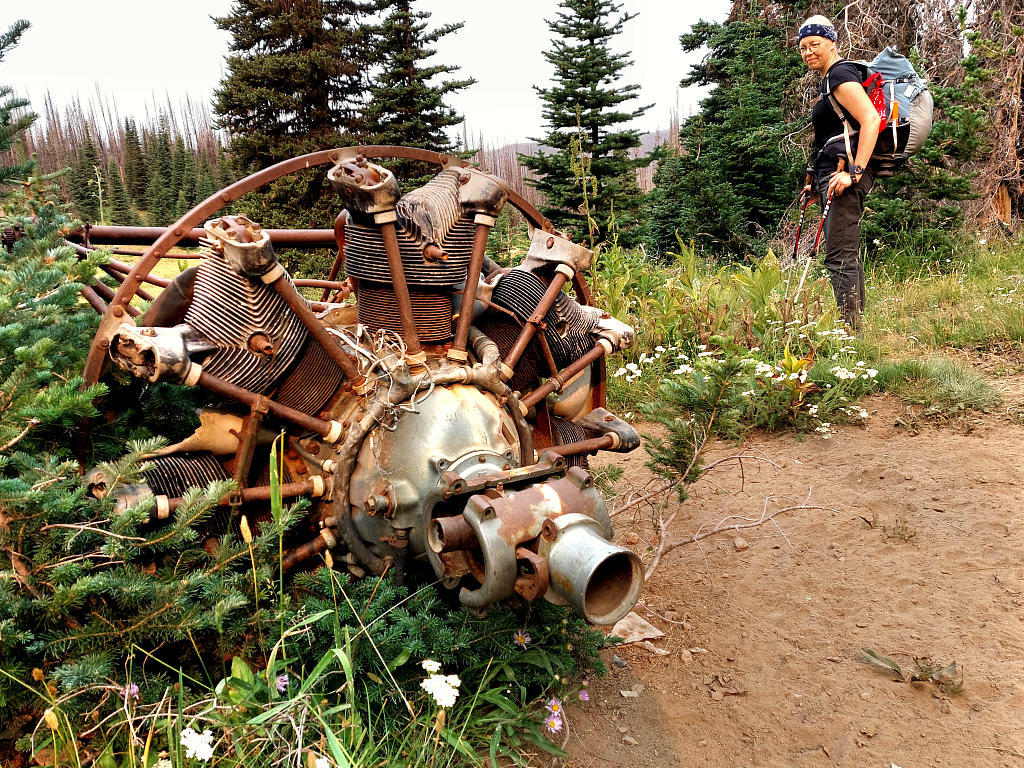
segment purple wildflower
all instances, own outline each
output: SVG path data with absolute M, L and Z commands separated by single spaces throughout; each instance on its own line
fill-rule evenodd
M 526 630 L 517 630 L 513 636 L 513 641 L 515 645 L 523 649 L 525 649 L 533 640 Z
M 279 675 L 275 680 L 275 686 L 278 693 L 283 694 L 287 691 L 289 683 L 289 677 L 287 673 Z
M 548 731 L 552 733 L 556 733 L 562 730 L 563 724 L 562 718 L 554 714 L 550 714 L 545 720 L 545 725 Z
M 128 683 L 122 691 L 122 696 L 125 702 L 132 701 L 138 701 L 140 697 L 140 690 L 137 684 L 133 683 Z
M 553 697 L 547 702 L 546 709 L 550 714 L 561 717 L 563 710 L 563 706 L 560 699 Z
M 579 699 L 585 702 L 590 700 L 589 692 L 585 689 L 581 689 L 579 693 Z

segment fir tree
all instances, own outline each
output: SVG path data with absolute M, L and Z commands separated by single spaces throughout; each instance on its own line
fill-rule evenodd
M 115 160 L 111 158 L 108 163 L 105 179 L 105 217 L 109 223 L 117 225 L 132 225 L 137 223 L 137 217 L 129 202 L 126 189 L 121 177 L 120 170 Z
M 100 206 L 102 191 L 101 181 L 102 177 L 100 160 L 96 145 L 88 129 L 86 129 L 84 139 L 71 173 L 70 190 L 72 204 L 77 215 L 87 223 L 98 223 L 101 217 Z
M 144 138 L 148 174 L 146 196 L 146 205 L 147 219 L 150 225 L 168 225 L 174 220 L 174 211 L 177 199 L 177 191 L 172 185 L 172 156 L 169 130 L 165 122 L 155 131 L 147 131 Z
M 559 13 L 547 26 L 556 36 L 544 58 L 555 67 L 554 84 L 549 88 L 534 87 L 544 103 L 543 114 L 549 130 L 537 155 L 520 155 L 520 162 L 540 176 L 531 182 L 545 197 L 543 212 L 559 226 L 572 228 L 578 236 L 590 234 L 593 240 L 604 239 L 614 216 L 629 218 L 639 205 L 639 191 L 632 176 L 636 168 L 649 164 L 649 157 L 631 158 L 629 153 L 641 145 L 638 132 L 620 126 L 644 114 L 649 106 L 627 109 L 622 105 L 633 99 L 640 86 L 620 83 L 622 70 L 630 64 L 629 55 L 611 52 L 612 40 L 635 14 L 618 15 L 622 5 L 608 0 L 562 0 Z M 592 226 L 588 226 L 585 204 L 591 209 Z M 573 150 L 573 136 L 577 136 L 577 150 Z M 580 171 L 581 157 L 588 170 Z
M 303 152 L 339 145 L 362 133 L 360 114 L 364 95 L 366 70 L 376 54 L 366 38 L 366 30 L 360 23 L 361 16 L 370 10 L 370 4 L 353 0 L 311 0 L 283 3 L 278 0 L 234 0 L 230 14 L 215 18 L 216 25 L 232 35 L 226 75 L 213 98 L 219 126 L 231 134 L 231 155 L 238 169 L 248 172 Z
M 34 113 L 24 110 L 30 103 L 25 99 L 14 97 L 12 88 L 0 85 L 0 155 L 12 147 L 17 137 L 31 126 L 37 117 Z M 27 21 L 21 20 L 16 22 L 5 32 L 0 35 L 0 63 L 4 57 L 17 43 L 21 36 L 30 26 Z M 13 165 L 0 165 L 0 188 L 28 175 L 34 169 L 34 162 L 30 161 Z
M 436 83 L 436 78 L 458 72 L 457 66 L 424 63 L 436 53 L 432 45 L 442 38 L 462 28 L 462 23 L 448 24 L 428 32 L 429 12 L 412 10 L 413 0 L 387 0 L 388 15 L 376 32 L 375 46 L 379 53 L 382 70 L 371 85 L 365 115 L 367 129 L 372 143 L 418 147 L 445 152 L 456 151 L 445 129 L 459 124 L 463 119 L 444 102 L 446 97 L 473 84 L 475 79 L 446 79 Z M 392 165 L 400 180 L 407 184 L 414 184 L 419 180 L 411 178 L 417 166 L 409 163 L 396 163 Z
M 791 25 L 788 17 L 771 26 L 755 18 L 736 18 L 721 24 L 700 21 L 679 39 L 685 51 L 692 52 L 707 47 L 708 53 L 680 84 L 710 86 L 714 89 L 701 103 L 701 111 L 680 128 L 681 154 L 665 162 L 655 175 L 656 190 L 649 201 L 648 239 L 652 248 L 660 253 L 676 247 L 676 234 L 738 257 L 750 252 L 756 238 L 774 230 L 794 195 L 798 167 L 803 158 L 785 156 L 780 149 L 782 135 L 791 130 L 785 119 L 785 93 L 804 70 L 795 49 L 787 42 L 786 31 Z
M 140 137 L 136 123 L 132 118 L 126 118 L 123 135 L 124 151 L 124 180 L 127 194 L 131 203 L 141 207 L 146 201 L 147 176 Z

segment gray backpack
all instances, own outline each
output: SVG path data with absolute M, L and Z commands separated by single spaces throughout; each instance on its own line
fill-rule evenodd
M 861 72 L 862 84 L 884 123 L 872 155 L 872 161 L 876 178 L 892 176 L 905 162 L 923 146 L 932 127 L 933 115 L 933 100 L 926 81 L 919 76 L 907 58 L 899 54 L 890 47 L 886 48 L 871 61 L 850 61 Z M 831 87 L 826 77 L 825 92 L 831 105 L 844 126 L 844 134 L 831 138 L 827 144 L 844 141 L 847 160 L 854 156 L 851 139 L 858 132 L 851 129 L 849 117 L 833 95 Z

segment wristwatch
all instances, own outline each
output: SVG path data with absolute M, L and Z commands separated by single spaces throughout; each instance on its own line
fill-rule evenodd
M 852 182 L 855 183 L 859 180 L 859 176 L 865 171 L 861 166 L 855 164 L 850 167 L 849 173 Z

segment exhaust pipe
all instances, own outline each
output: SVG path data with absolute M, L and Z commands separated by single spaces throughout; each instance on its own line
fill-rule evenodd
M 538 554 L 548 562 L 550 578 L 549 594 L 544 597 L 551 602 L 569 604 L 590 623 L 596 625 L 612 625 L 631 611 L 639 598 L 643 584 L 643 568 L 640 558 L 631 551 L 607 541 L 601 534 L 600 526 L 594 519 L 582 514 L 575 513 L 544 521 Z

